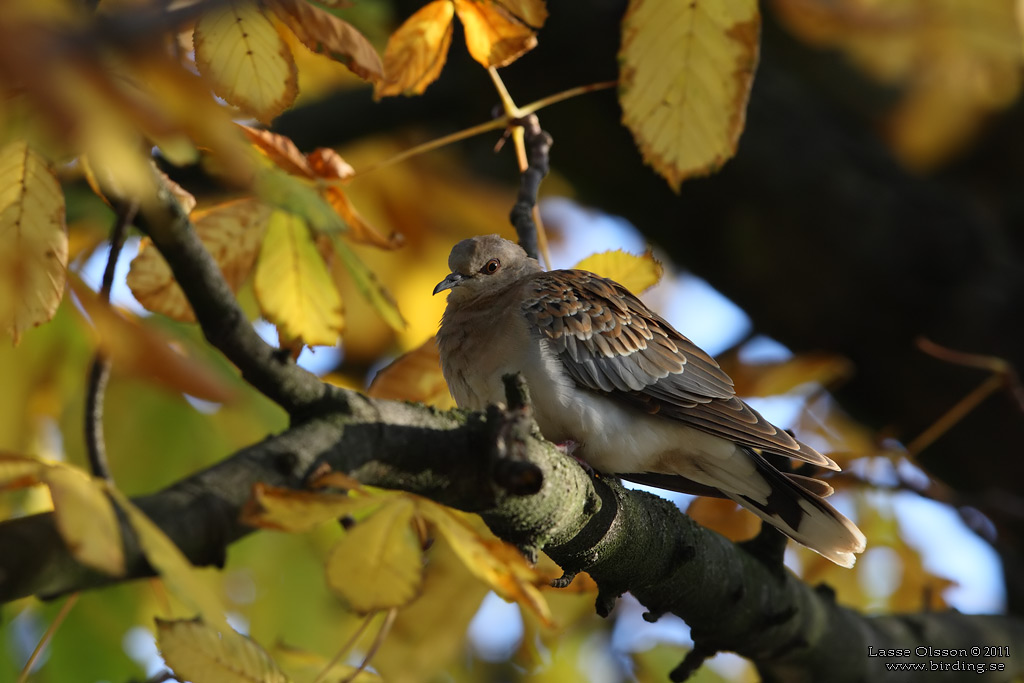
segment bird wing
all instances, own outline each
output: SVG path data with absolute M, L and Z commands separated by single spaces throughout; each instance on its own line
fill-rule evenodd
M 675 419 L 697 429 L 754 448 L 838 470 L 834 462 L 764 419 L 760 414 L 735 396 L 732 380 L 711 357 L 685 337 L 618 283 L 583 270 L 563 270 L 540 273 L 530 278 L 522 310 L 534 334 L 547 342 L 560 360 L 570 378 L 582 388 L 597 392 L 650 413 Z

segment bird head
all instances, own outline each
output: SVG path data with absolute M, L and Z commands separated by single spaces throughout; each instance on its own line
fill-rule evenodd
M 520 246 L 497 235 L 484 235 L 463 240 L 456 244 L 449 257 L 448 264 L 452 272 L 434 288 L 433 294 L 448 290 L 453 290 L 452 296 L 469 299 L 503 290 L 528 274 L 541 271 L 537 259 L 530 258 Z

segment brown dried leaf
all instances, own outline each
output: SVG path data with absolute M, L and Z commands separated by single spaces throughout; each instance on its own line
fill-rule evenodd
M 365 37 L 351 25 L 331 14 L 309 4 L 304 0 L 274 0 L 272 7 L 278 15 L 304 44 L 316 53 L 325 53 L 346 65 L 354 73 L 365 80 L 377 82 L 383 76 L 383 65 L 377 52 Z
M 258 129 L 238 124 L 247 138 L 254 146 L 277 166 L 290 174 L 312 178 L 316 175 L 311 168 L 306 158 L 288 137 L 265 130 Z

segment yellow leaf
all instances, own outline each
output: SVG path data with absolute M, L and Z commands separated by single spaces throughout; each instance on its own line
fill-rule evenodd
M 385 49 L 383 60 L 384 77 L 375 84 L 374 98 L 403 94 L 410 95 L 420 94 L 441 74 L 452 39 L 454 8 L 452 0 L 435 0 L 413 14 L 390 36 Z
M 97 333 L 99 346 L 110 359 L 117 370 L 128 375 L 146 377 L 175 392 L 181 392 L 210 401 L 225 402 L 233 398 L 233 392 L 225 380 L 207 365 L 180 353 L 171 347 L 169 340 L 149 323 L 119 312 L 103 301 L 75 275 L 70 281 L 73 292 L 88 315 Z
M 63 296 L 67 268 L 68 248 L 64 196 L 55 174 L 44 159 L 23 141 L 11 143 L 0 149 L 0 330 L 18 343 L 23 332 L 52 319 Z
M 255 292 L 263 314 L 280 328 L 285 338 L 300 339 L 311 345 L 332 345 L 336 343 L 343 326 L 341 301 L 326 266 L 301 218 L 276 209 L 270 216 L 255 275 Z
M 687 3 L 674 0 L 631 0 L 623 21 L 623 37 L 619 57 L 621 65 L 620 96 L 624 124 L 630 129 L 644 158 L 677 191 L 685 178 L 714 171 L 733 155 L 744 124 L 746 105 L 757 59 L 759 18 L 756 0 L 695 0 Z
M 383 683 L 383 679 L 378 675 L 370 671 L 362 670 L 352 678 L 356 668 L 342 663 L 335 663 L 320 654 L 278 642 L 272 650 L 275 661 L 294 678 L 304 681 L 313 681 L 323 672 L 321 680 L 333 682 L 358 683 Z
M 266 124 L 292 104 L 297 94 L 297 71 L 291 52 L 273 24 L 262 12 L 258 3 L 244 2 L 215 8 L 203 14 L 196 23 L 193 35 L 196 64 L 202 74 L 212 81 L 215 92 L 229 102 Z
M 405 329 L 406 323 L 400 312 L 394 299 L 388 291 L 379 281 L 376 276 L 359 258 L 345 242 L 336 236 L 332 236 L 332 242 L 336 254 L 340 256 L 358 290 L 392 329 L 399 331 Z
M 391 631 L 373 660 L 373 665 L 388 683 L 419 683 L 437 679 L 437 674 L 464 651 L 467 628 L 488 591 L 484 583 L 476 580 L 445 540 L 441 537 L 430 549 L 422 589 L 419 596 L 409 605 L 400 610 Z
M 318 53 L 325 53 L 343 63 L 355 74 L 368 81 L 376 81 L 382 76 L 383 68 L 380 57 L 366 38 L 353 26 L 329 13 L 309 4 L 304 0 L 274 0 L 272 7 L 303 44 Z
M 194 213 L 192 217 L 195 233 L 218 265 L 230 289 L 236 293 L 251 272 L 260 248 L 271 209 L 255 199 L 242 199 L 232 201 Z M 147 239 L 143 241 L 138 256 L 132 261 L 127 283 L 136 299 L 147 309 L 182 322 L 194 322 L 195 318 L 190 306 L 163 257 Z
M 417 401 L 445 410 L 456 407 L 441 370 L 439 353 L 435 337 L 431 337 L 417 348 L 404 354 L 376 374 L 367 392 L 370 397 L 396 400 Z
M 79 562 L 112 575 L 122 575 L 126 569 L 120 527 L 112 505 L 106 494 L 104 485 L 80 470 L 64 465 L 55 464 L 44 469 L 43 478 L 50 490 L 53 501 L 56 525 L 70 552 Z
M 717 532 L 734 541 L 741 541 L 750 539 L 757 535 L 760 529 L 761 523 L 758 518 L 731 500 L 700 496 L 691 501 L 685 513 L 702 525 Z
M 411 522 L 417 507 L 411 498 L 403 496 L 394 498 L 371 516 L 353 526 L 331 551 L 327 561 L 327 580 L 332 590 L 345 599 L 355 612 L 362 613 L 402 606 L 414 599 L 420 590 L 423 578 L 422 547 Z
M 193 683 L 287 683 L 289 679 L 260 645 L 251 639 L 233 632 L 221 633 L 199 620 L 178 620 L 168 621 L 157 618 L 157 642 L 161 655 L 179 680 L 187 680 Z
M 37 459 L 0 451 L 0 491 L 17 489 L 35 485 L 41 483 L 45 467 L 45 464 Z
M 290 490 L 257 484 L 253 487 L 252 496 L 242 511 L 242 521 L 249 525 L 296 533 L 306 532 L 327 521 L 336 521 L 340 518 L 362 512 L 371 507 L 381 505 L 384 500 L 378 496 L 363 496 L 357 497 L 334 493 Z
M 510 4 L 493 0 L 454 0 L 455 10 L 463 23 L 468 51 L 473 58 L 485 67 L 504 67 L 537 45 L 535 30 L 511 11 Z M 542 2 L 519 2 L 533 18 L 547 16 Z
M 106 489 L 124 513 L 137 536 L 141 548 L 151 566 L 162 578 L 171 592 L 197 612 L 204 622 L 227 636 L 234 633 L 224 617 L 225 609 L 218 595 L 212 591 L 208 584 L 201 580 L 196 569 L 167 535 L 125 495 L 111 485 Z
M 635 294 L 639 294 L 659 282 L 663 273 L 663 267 L 650 250 L 639 256 L 627 253 L 622 250 L 613 250 L 594 254 L 577 263 L 573 268 L 586 270 L 616 281 Z
M 552 625 L 549 607 L 537 587 L 549 582 L 546 577 L 539 575 L 513 546 L 500 541 L 483 538 L 452 511 L 427 500 L 420 500 L 419 505 L 422 516 L 432 524 L 444 537 L 469 570 L 488 585 L 502 598 L 516 602 L 533 613 L 546 625 Z

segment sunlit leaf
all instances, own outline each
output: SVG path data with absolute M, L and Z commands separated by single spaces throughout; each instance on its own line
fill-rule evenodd
M 196 569 L 167 535 L 126 496 L 111 485 L 107 490 L 127 518 L 149 563 L 159 574 L 168 587 L 180 600 L 194 609 L 204 622 L 227 636 L 234 633 L 225 618 L 225 609 L 219 596 L 199 577 Z
M 192 217 L 195 233 L 219 267 L 229 288 L 236 292 L 251 273 L 261 246 L 266 226 L 271 210 L 268 206 L 254 199 L 241 199 L 196 212 Z M 147 238 L 141 245 L 139 254 L 132 262 L 127 278 L 127 283 L 136 299 L 148 310 L 185 322 L 193 322 L 195 317 L 189 304 L 166 262 Z
M 311 169 L 321 181 L 321 191 L 325 199 L 344 220 L 348 227 L 347 238 L 357 243 L 368 244 L 386 249 L 395 249 L 403 245 L 404 239 L 399 235 L 393 233 L 386 237 L 361 216 L 347 196 L 340 184 L 354 175 L 354 170 L 338 153 L 329 148 L 318 148 L 307 155 L 306 159 Z
M 55 174 L 46 161 L 25 142 L 12 142 L 0 150 L 0 330 L 18 343 L 24 331 L 51 320 L 63 296 L 68 258 L 68 240 L 65 219 L 64 195 Z
M 627 253 L 622 250 L 613 250 L 594 254 L 585 258 L 573 267 L 589 271 L 616 281 L 635 294 L 639 294 L 659 282 L 663 273 L 663 267 L 650 250 L 639 256 Z
M 140 321 L 115 309 L 103 301 L 76 276 L 72 276 L 70 282 L 72 289 L 88 316 L 98 336 L 99 346 L 110 359 L 117 370 L 132 376 L 146 377 L 169 389 L 214 402 L 227 402 L 233 397 L 233 392 L 226 380 L 204 363 L 184 355 L 173 349 L 168 339 L 147 321 Z
M 441 370 L 439 352 L 435 338 L 431 337 L 417 348 L 404 354 L 376 374 L 367 392 L 370 397 L 421 402 L 443 410 L 455 407 L 455 403 L 449 391 Z
M 537 44 L 535 30 L 512 12 L 512 3 L 499 2 L 495 0 L 454 0 L 455 9 L 464 27 L 467 47 L 471 56 L 484 67 L 500 67 L 508 65 Z M 523 6 L 521 10 L 535 21 L 542 23 L 547 14 L 542 1 L 527 2 L 521 1 L 513 4 Z
M 184 214 L 189 215 L 195 209 L 197 202 L 194 196 L 161 171 L 157 171 L 160 179 L 164 185 L 170 192 L 178 202 Z
M 261 646 L 251 639 L 233 632 L 221 633 L 199 620 L 177 620 L 169 621 L 157 618 L 157 644 L 164 659 L 179 680 L 187 680 L 193 683 L 287 683 L 289 679 Z
M 49 487 L 53 500 L 56 525 L 70 552 L 79 562 L 113 575 L 122 575 L 126 569 L 120 527 L 112 505 L 104 490 L 104 486 L 80 470 L 68 466 L 54 465 L 45 469 L 43 479 Z
M 475 579 L 442 536 L 430 549 L 421 593 L 411 604 L 401 609 L 390 634 L 375 657 L 373 664 L 388 683 L 419 683 L 425 680 L 433 680 L 462 650 L 468 626 L 488 591 L 484 583 Z
M 250 2 L 217 5 L 202 15 L 195 25 L 193 37 L 196 63 L 201 73 L 213 82 L 215 92 L 229 102 L 266 123 L 286 109 L 294 100 L 298 92 L 296 67 L 291 52 L 273 24 L 263 13 L 258 4 Z
M 451 0 L 434 0 L 410 16 L 389 38 L 383 57 L 384 77 L 375 84 L 374 98 L 404 94 L 409 95 L 421 94 L 428 86 L 437 79 L 444 65 L 451 42 L 453 29 L 454 6 Z
M 336 343 L 343 326 L 342 305 L 327 268 L 302 220 L 296 216 L 277 210 L 271 214 L 256 270 L 255 291 L 262 311 L 267 319 L 279 326 L 285 337 L 302 340 L 309 345 L 332 345 Z
M 341 257 L 358 290 L 384 320 L 395 330 L 401 330 L 405 328 L 406 323 L 400 312 L 394 299 L 379 281 L 375 275 L 359 258 L 344 241 L 336 237 L 332 241 L 336 254 Z
M 458 517 L 455 512 L 424 499 L 420 504 L 422 514 L 445 539 L 471 572 L 488 585 L 499 595 L 507 600 L 516 602 L 533 613 L 546 624 L 551 625 L 550 611 L 537 586 L 548 583 L 549 579 L 538 574 L 512 545 L 496 540 L 485 539 Z
M 305 157 L 287 136 L 243 125 L 239 125 L 246 138 L 263 154 L 274 164 L 290 174 L 312 178 L 316 176 Z
M 733 155 L 745 120 L 745 112 L 758 52 L 759 17 L 756 0 L 697 0 L 691 3 L 674 0 L 631 0 L 624 18 L 621 50 L 620 101 L 623 111 L 623 123 L 630 129 L 646 162 L 667 180 L 676 191 L 685 178 L 714 171 Z
M 325 522 L 356 514 L 383 503 L 383 499 L 378 496 L 354 496 L 325 492 L 299 491 L 257 484 L 253 487 L 252 496 L 243 510 L 242 521 L 254 526 L 296 533 L 306 532 Z
M 411 523 L 417 507 L 409 497 L 393 498 L 372 515 L 354 525 L 332 549 L 327 562 L 328 585 L 358 613 L 403 606 L 415 598 L 421 587 L 423 576 L 422 547 Z
M 273 0 L 272 6 L 278 15 L 305 45 L 315 52 L 326 54 L 344 63 L 351 71 L 365 80 L 376 81 L 382 76 L 383 68 L 380 57 L 366 38 L 350 24 L 302 0 Z

